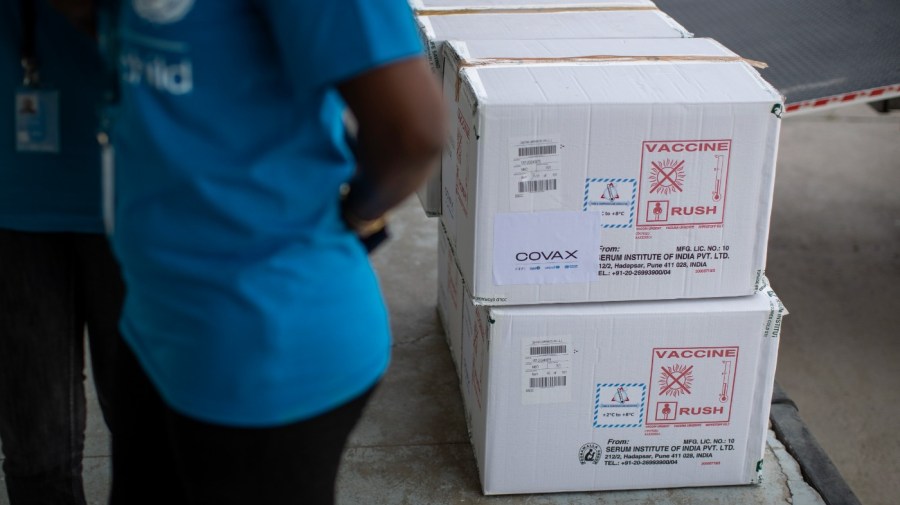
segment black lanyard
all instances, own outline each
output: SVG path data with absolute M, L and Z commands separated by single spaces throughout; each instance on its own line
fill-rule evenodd
M 108 133 L 112 128 L 120 98 L 120 84 L 118 67 L 120 50 L 120 43 L 118 31 L 120 0 L 97 0 L 97 28 L 99 49 L 104 62 L 105 71 L 103 99 L 100 124 L 101 144 L 105 144 L 109 141 Z
M 21 59 L 21 64 L 24 70 L 23 81 L 23 85 L 30 87 L 37 87 L 39 83 L 38 61 L 36 47 L 36 9 L 35 0 L 20 0 L 22 24 Z

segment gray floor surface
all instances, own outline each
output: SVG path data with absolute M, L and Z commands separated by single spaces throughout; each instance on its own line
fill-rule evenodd
M 900 308 L 900 110 L 881 116 L 865 105 L 786 119 L 783 125 L 767 264 L 768 277 L 791 313 L 785 320 L 776 378 L 798 405 L 801 416 L 865 505 L 894 505 L 900 502 L 900 433 Z
M 900 494 L 900 436 L 895 428 L 900 417 L 900 339 L 900 157 L 900 112 L 880 116 L 865 106 L 852 106 L 832 112 L 788 118 L 784 120 L 769 248 L 768 276 L 791 313 L 784 322 L 777 379 L 800 407 L 800 414 L 865 505 L 895 505 Z M 822 504 L 818 495 L 803 482 L 796 463 L 770 435 L 762 486 L 497 497 L 481 496 L 472 450 L 466 438 L 465 423 L 457 381 L 436 313 L 436 221 L 425 218 L 413 198 L 400 209 L 392 223 L 395 239 L 374 256 L 391 312 L 395 337 L 393 364 L 351 440 L 339 478 L 339 504 L 631 504 Z M 105 504 L 110 477 L 108 436 L 92 396 L 85 463 L 86 486 L 91 504 Z M 4 483 L 0 479 L 0 505 L 8 504 Z

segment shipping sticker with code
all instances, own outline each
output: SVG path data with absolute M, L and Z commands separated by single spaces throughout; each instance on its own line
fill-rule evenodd
M 523 404 L 565 403 L 572 400 L 572 357 L 574 353 L 572 347 L 572 338 L 568 336 L 557 336 L 529 339 L 523 340 L 522 348 L 523 370 L 522 380 Z
M 539 138 L 510 138 L 510 180 L 512 185 L 510 189 L 512 197 L 511 209 L 515 211 L 561 209 L 563 204 L 560 188 L 561 146 L 558 135 Z

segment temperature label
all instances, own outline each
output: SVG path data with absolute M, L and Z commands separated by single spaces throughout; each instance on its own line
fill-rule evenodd
M 594 411 L 594 428 L 603 428 L 642 427 L 644 418 L 643 413 L 646 401 L 646 385 L 642 383 L 604 383 L 596 385 Z

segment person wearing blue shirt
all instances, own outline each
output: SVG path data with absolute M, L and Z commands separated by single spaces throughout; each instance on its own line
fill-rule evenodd
M 10 504 L 85 504 L 82 476 L 86 407 L 84 382 L 85 334 L 87 330 L 95 383 L 102 412 L 110 428 L 114 427 L 110 406 L 114 355 L 119 340 L 117 328 L 124 287 L 102 228 L 99 147 L 96 140 L 103 66 L 87 18 L 80 32 L 46 0 L 0 0 L 0 255 L 0 427 L 6 488 Z
M 380 229 L 383 214 L 415 191 L 435 163 L 444 137 L 441 94 L 424 58 L 411 11 L 405 0 L 337 0 L 318 2 L 295 0 L 130 0 L 119 3 L 117 54 L 122 89 L 111 138 L 115 153 L 115 226 L 112 239 L 128 288 L 120 326 L 129 350 L 118 362 L 117 429 L 113 439 L 112 504 L 163 503 L 332 503 L 335 477 L 343 447 L 370 394 L 388 366 L 391 345 L 387 312 L 362 240 Z M 346 139 L 345 116 L 349 109 L 359 126 L 357 147 L 352 151 Z

